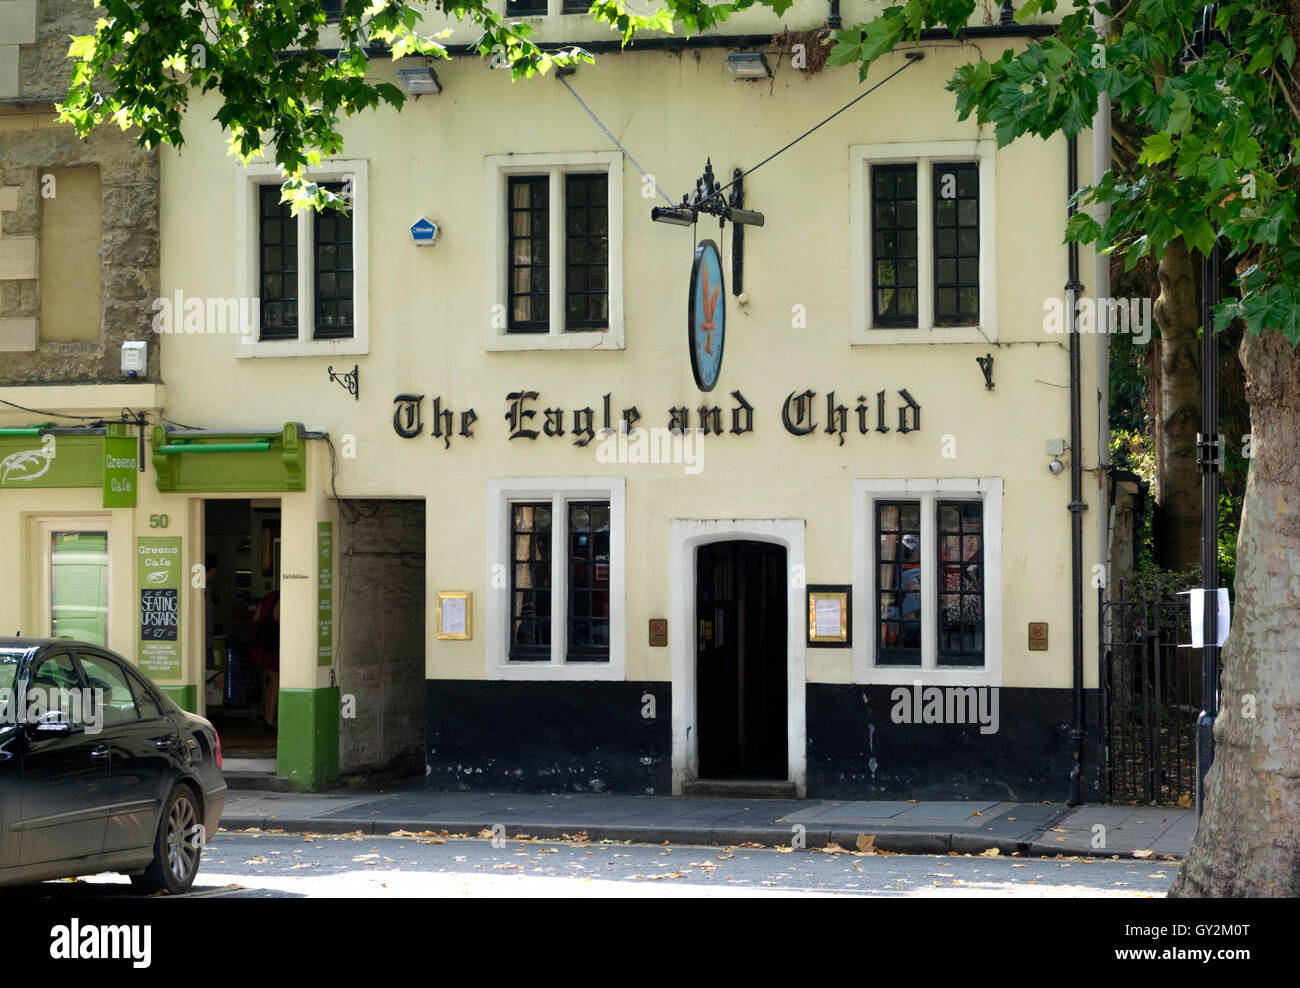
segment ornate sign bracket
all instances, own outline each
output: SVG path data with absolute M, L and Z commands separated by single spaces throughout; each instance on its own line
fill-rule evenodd
M 736 226 L 732 241 L 732 294 L 738 296 L 743 290 L 744 227 L 748 225 L 763 226 L 766 220 L 762 213 L 743 208 L 743 171 L 739 168 L 734 168 L 732 181 L 724 187 L 715 178 L 710 159 L 706 159 L 706 167 L 701 177 L 697 179 L 693 192 L 683 195 L 680 207 L 652 207 L 651 216 L 653 221 L 685 226 L 697 224 L 700 213 L 716 216 L 722 226 L 728 219 Z M 729 196 L 723 197 L 727 189 L 731 190 Z

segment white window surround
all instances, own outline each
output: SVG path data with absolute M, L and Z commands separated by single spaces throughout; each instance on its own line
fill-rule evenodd
M 487 483 L 487 565 L 485 679 L 492 680 L 620 681 L 624 679 L 625 653 L 625 483 L 622 477 L 538 477 L 528 478 L 491 479 Z M 552 551 L 552 657 L 550 662 L 513 662 L 509 661 L 510 583 L 510 502 L 553 500 L 553 518 L 567 527 L 567 512 L 563 510 L 563 501 L 597 499 L 610 501 L 610 637 L 608 662 L 565 662 L 567 622 L 558 616 L 567 615 L 567 557 L 563 551 Z M 565 532 L 553 530 L 552 538 L 563 543 Z
M 490 351 L 624 349 L 623 270 L 623 202 L 622 153 L 599 152 L 488 155 L 486 161 L 484 216 L 486 220 L 486 261 L 485 348 Z M 608 171 L 608 327 L 601 330 L 564 331 L 564 243 L 563 174 L 571 172 L 603 171 Z M 552 253 L 549 268 L 549 333 L 511 333 L 507 331 L 509 301 L 508 284 L 508 229 L 507 188 L 510 175 L 549 174 L 549 242 Z M 558 251 L 560 263 L 554 263 Z
M 995 230 L 995 141 L 991 139 L 861 145 L 850 145 L 850 246 L 849 254 L 853 345 L 894 344 L 992 343 L 997 341 Z M 934 282 L 932 187 L 930 164 L 943 161 L 974 162 L 979 164 L 980 282 L 980 324 L 976 326 L 935 326 L 933 320 Z M 918 325 L 914 328 L 872 328 L 872 259 L 870 165 L 893 163 L 917 163 L 918 243 Z
M 1002 478 L 923 478 L 919 479 L 854 480 L 853 487 L 852 521 L 853 541 L 853 626 L 857 629 L 853 649 L 853 678 L 856 683 L 910 685 L 917 680 L 926 685 L 1002 686 Z M 921 504 L 921 559 L 935 559 L 936 522 L 935 503 L 939 500 L 982 500 L 983 504 L 984 632 L 985 666 L 937 668 L 937 628 L 938 572 L 935 564 L 921 566 L 922 666 L 875 666 L 876 631 L 875 602 L 876 564 L 875 501 L 880 500 L 919 500 Z
M 352 180 L 353 262 L 353 307 L 354 329 L 352 338 L 323 340 L 311 339 L 314 328 L 314 211 L 305 208 L 298 214 L 299 336 L 298 340 L 248 341 L 241 335 L 236 340 L 236 357 L 268 357 L 356 355 L 369 353 L 369 288 L 368 163 L 364 159 L 327 161 L 317 168 L 308 168 L 308 178 L 319 183 Z M 236 170 L 235 263 L 236 296 L 240 298 L 260 297 L 258 186 L 282 183 L 279 167 L 272 163 L 254 163 Z M 256 333 L 260 334 L 260 311 Z
M 696 549 L 703 544 L 732 540 L 754 540 L 785 546 L 788 572 L 802 573 L 806 565 L 805 519 L 723 520 L 671 519 L 669 527 L 669 628 L 671 652 L 672 794 L 681 796 L 685 783 L 699 779 L 695 634 L 696 624 Z M 807 777 L 806 676 L 806 586 L 792 578 L 787 581 L 787 754 L 788 778 L 800 799 L 806 795 Z

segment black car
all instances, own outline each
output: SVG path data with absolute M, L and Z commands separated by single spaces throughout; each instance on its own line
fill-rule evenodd
M 126 873 L 138 891 L 179 893 L 190 889 L 208 836 L 216 832 L 226 799 L 219 737 L 209 721 L 183 711 L 129 662 L 101 647 L 68 640 L 0 638 L 0 886 L 106 872 Z

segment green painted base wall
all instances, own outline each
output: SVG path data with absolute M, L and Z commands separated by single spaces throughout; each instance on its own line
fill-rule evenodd
M 282 689 L 279 694 L 278 724 L 279 728 L 277 775 L 288 780 L 295 789 L 314 792 L 337 783 L 339 775 L 339 692 L 337 686 L 320 689 Z
M 197 714 L 197 686 L 192 685 L 159 685 L 159 689 L 163 692 L 184 711 Z

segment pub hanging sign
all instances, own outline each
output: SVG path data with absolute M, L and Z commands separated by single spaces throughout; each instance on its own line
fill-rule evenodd
M 723 270 L 717 246 L 712 240 L 705 240 L 697 246 L 691 272 L 688 300 L 688 316 L 687 333 L 692 372 L 697 386 L 703 393 L 712 391 L 717 382 L 721 367 L 725 337 L 726 309 Z

